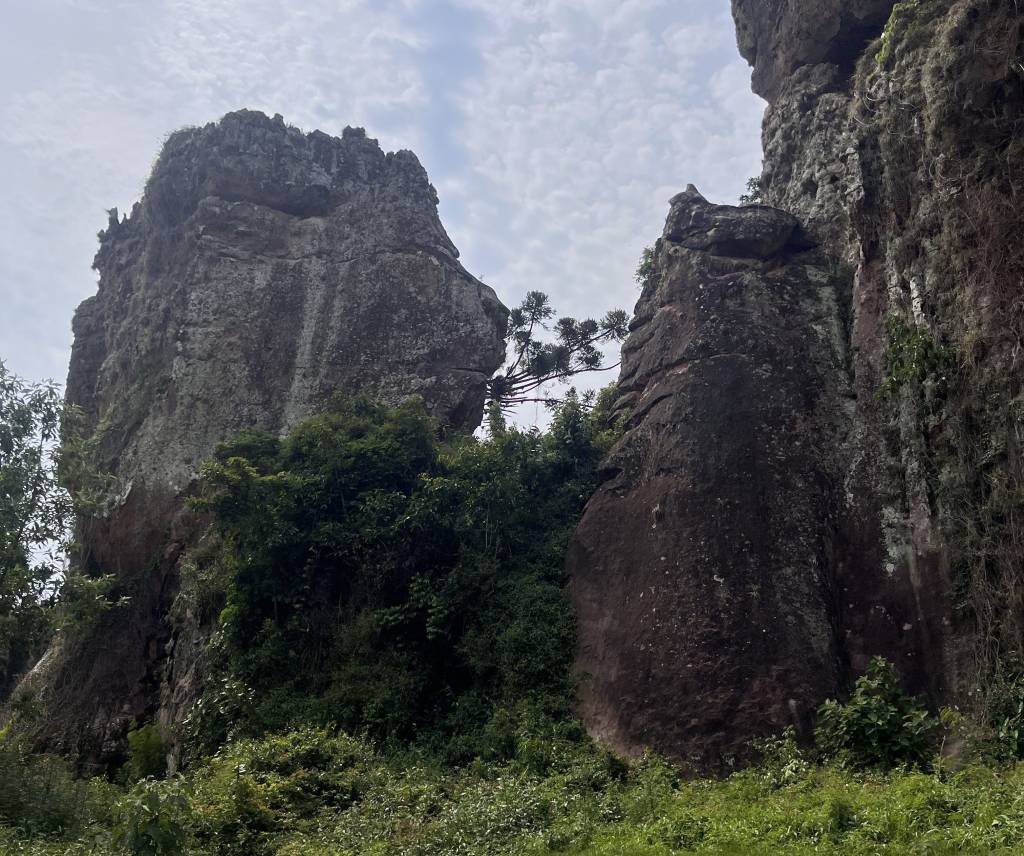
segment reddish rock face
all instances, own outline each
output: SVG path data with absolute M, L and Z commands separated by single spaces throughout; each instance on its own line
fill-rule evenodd
M 691 188 L 673 200 L 665 231 L 656 248 L 655 271 L 638 304 L 631 335 L 624 348 L 619 409 L 629 414 L 628 431 L 610 455 L 607 480 L 588 505 L 569 555 L 570 591 L 579 615 L 579 670 L 582 680 L 582 712 L 594 736 L 628 755 L 653 747 L 694 771 L 722 771 L 746 756 L 750 739 L 792 725 L 804 729 L 815 706 L 838 689 L 842 670 L 833 617 L 832 558 L 841 463 L 834 440 L 843 420 L 849 387 L 843 315 L 838 286 L 813 250 L 808 252 L 793 217 L 766 206 L 712 206 Z
M 765 120 L 762 198 L 800 220 L 771 209 L 710 206 L 691 191 L 676 198 L 656 254 L 656 274 L 644 292 L 623 358 L 621 409 L 630 411 L 628 430 L 609 461 L 608 479 L 588 506 L 570 555 L 571 591 L 580 613 L 579 671 L 585 675 L 581 709 L 593 734 L 626 753 L 650 746 L 698 770 L 725 769 L 752 737 L 804 720 L 825 695 L 841 693 L 875 655 L 895 663 L 907 688 L 933 704 L 977 705 L 991 676 L 1024 660 L 1024 518 L 1021 514 L 1024 479 L 1024 315 L 1019 311 L 1024 257 L 1019 235 L 1024 94 L 1018 76 L 1024 60 L 1024 11 L 999 0 L 925 0 L 900 5 L 884 42 L 874 42 L 895 6 L 891 0 L 732 0 L 741 51 L 754 67 L 754 89 L 771 101 Z M 899 361 L 915 348 L 911 370 Z
M 856 404 L 845 440 L 849 456 L 836 578 L 844 645 L 853 675 L 879 654 L 897 664 L 907 690 L 927 695 L 933 705 L 956 704 L 969 709 L 983 696 L 986 679 L 1007 664 L 1024 661 L 1024 520 L 1020 515 L 1020 485 L 1024 484 L 1023 314 L 1019 309 L 1024 270 L 1024 244 L 1019 240 L 1024 101 L 1019 72 L 1024 59 L 1024 7 L 999 0 L 916 0 L 912 3 L 821 0 L 732 0 L 740 48 L 754 67 L 754 89 L 770 100 L 763 127 L 764 169 L 760 183 L 764 201 L 794 214 L 833 260 L 852 271 L 850 340 Z M 892 371 L 904 336 L 936 346 L 945 359 L 922 360 L 914 377 Z M 861 46 L 853 64 L 836 55 L 836 46 Z

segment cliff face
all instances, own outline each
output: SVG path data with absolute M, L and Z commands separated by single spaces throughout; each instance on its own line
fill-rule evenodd
M 1018 238 L 1024 145 L 1024 14 L 1012 0 L 915 0 L 891 5 L 883 33 L 868 44 L 854 67 L 810 62 L 779 81 L 764 124 L 765 170 L 762 183 L 766 201 L 791 211 L 852 270 L 853 346 L 857 408 L 850 435 L 845 538 L 861 559 L 859 568 L 850 556 L 837 569 L 840 587 L 854 595 L 844 599 L 850 662 L 859 669 L 871 653 L 884 653 L 899 664 L 912 688 L 928 691 L 933 699 L 965 701 L 994 666 L 995 655 L 1010 662 L 1024 651 L 1024 602 L 1018 594 L 1024 560 L 1024 474 L 1020 452 L 1024 428 L 1021 397 L 1024 261 Z M 904 634 L 884 618 L 903 603 L 918 617 Z M 750 11 L 738 0 L 733 7 L 741 31 Z
M 580 670 L 592 674 L 582 705 L 592 731 L 629 750 L 648 744 L 698 768 L 717 767 L 749 739 L 802 716 L 881 654 L 896 663 L 908 688 L 938 703 L 974 704 L 998 666 L 1024 657 L 1024 253 L 1018 236 L 1024 187 L 1024 10 L 1011 0 L 911 0 L 902 3 L 733 0 L 740 49 L 753 66 L 754 89 L 770 101 L 764 124 L 763 201 L 794 216 L 817 252 L 762 257 L 760 276 L 796 283 L 829 273 L 836 306 L 850 305 L 840 342 L 819 335 L 836 317 L 800 298 L 801 287 L 766 289 L 752 273 L 741 279 L 714 256 L 681 272 L 669 228 L 659 245 L 655 278 L 638 303 L 638 323 L 625 350 L 622 380 L 632 421 L 614 456 L 610 478 L 588 506 L 571 557 L 572 588 L 581 614 Z M 774 393 L 760 396 L 752 367 L 711 375 L 691 342 L 723 335 L 717 316 L 683 308 L 720 291 L 723 272 L 750 291 L 751 312 L 727 314 L 730 339 L 789 343 L 765 359 Z M 848 353 L 847 373 L 827 369 L 838 353 Z M 750 215 L 718 209 L 734 229 Z M 799 387 L 812 396 L 794 407 L 790 390 Z
M 81 406 L 99 438 L 99 465 L 116 476 L 120 492 L 106 515 L 82 524 L 87 569 L 117 575 L 133 600 L 86 639 L 65 640 L 63 664 L 51 681 L 50 742 L 66 747 L 110 745 L 132 719 L 154 709 L 169 630 L 165 621 L 183 548 L 195 538 L 193 519 L 182 510 L 182 498 L 218 442 L 247 427 L 282 432 L 336 394 L 363 392 L 392 403 L 417 394 L 443 423 L 467 431 L 480 424 L 486 380 L 503 360 L 506 311 L 491 289 L 466 273 L 437 216 L 437 197 L 423 169 L 410 151 L 386 154 L 359 129 L 347 129 L 341 138 L 289 128 L 278 118 L 242 110 L 206 127 L 176 132 L 165 144 L 140 201 L 126 220 L 112 216 L 95 260 L 100 290 L 81 305 L 74 319 L 75 341 L 68 383 L 68 400 Z

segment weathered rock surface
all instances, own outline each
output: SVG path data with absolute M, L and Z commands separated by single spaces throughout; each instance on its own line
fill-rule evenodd
M 571 554 L 572 591 L 580 612 L 579 671 L 590 673 L 581 707 L 593 734 L 629 753 L 649 745 L 697 768 L 714 768 L 741 752 L 742 740 L 801 719 L 825 694 L 843 690 L 876 654 L 895 662 L 907 688 L 941 704 L 975 705 L 998 669 L 1024 661 L 1024 246 L 1019 237 L 1024 180 L 1024 8 L 1003 0 L 919 0 L 903 3 L 733 0 L 740 49 L 754 67 L 754 89 L 771 101 L 764 121 L 763 201 L 784 211 L 703 206 L 692 190 L 677 197 L 657 253 L 656 280 L 645 289 L 623 357 L 621 409 L 631 412 L 628 430 L 609 462 L 608 479 L 588 506 Z
M 838 567 L 848 654 L 855 671 L 877 652 L 899 663 L 909 687 L 927 692 L 934 702 L 971 703 L 996 657 L 1019 658 L 1024 648 L 1024 606 L 1019 597 L 1024 520 L 1019 511 L 1024 472 L 1020 397 L 1022 373 L 1020 287 L 1024 280 L 1017 200 L 1024 187 L 1019 168 L 1024 152 L 1024 95 L 1016 65 L 1024 58 L 1024 10 L 999 0 L 921 0 L 894 6 L 885 37 L 867 45 L 855 67 L 799 66 L 782 80 L 764 123 L 765 170 L 762 182 L 766 201 L 790 211 L 853 272 L 851 336 L 857 403 L 851 436 L 843 530 L 846 557 Z M 898 368 L 909 355 L 917 362 L 915 372 Z M 735 0 L 737 21 L 745 16 L 743 0 Z
M 168 631 L 165 618 L 182 548 L 196 536 L 180 499 L 218 442 L 247 427 L 282 432 L 336 394 L 363 392 L 393 403 L 416 394 L 443 423 L 467 431 L 480 423 L 486 380 L 503 360 L 506 311 L 490 288 L 466 273 L 438 218 L 436 193 L 413 153 L 385 153 L 359 129 L 346 129 L 341 139 L 287 127 L 281 118 L 242 110 L 212 124 L 171 134 L 130 217 L 119 221 L 114 211 L 96 257 L 100 289 L 76 313 L 67 398 L 82 407 L 101 438 L 99 463 L 117 477 L 121 493 L 109 514 L 84 526 L 88 568 L 118 575 L 134 599 L 124 612 L 69 647 L 62 674 L 55 678 L 51 742 L 96 744 L 122 732 L 131 718 L 153 710 Z
M 774 102 L 792 73 L 801 67 L 827 63 L 849 72 L 860 57 L 866 44 L 880 33 L 895 4 L 895 0 L 734 0 L 732 5 L 740 53 L 753 67 L 753 90 L 770 102 Z
M 712 206 L 692 188 L 675 197 L 623 354 L 618 408 L 629 413 L 628 429 L 607 462 L 609 477 L 588 505 L 569 555 L 570 590 L 578 612 L 583 714 L 594 735 L 632 756 L 651 745 L 694 771 L 723 770 L 747 753 L 749 740 L 790 725 L 805 729 L 815 705 L 839 689 L 842 671 L 832 588 L 834 543 L 843 464 L 834 440 L 848 418 L 849 384 L 841 285 L 798 233 L 794 217 L 766 206 Z

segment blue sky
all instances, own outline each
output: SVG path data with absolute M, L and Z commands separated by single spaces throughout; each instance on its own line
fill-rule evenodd
M 659 234 L 670 196 L 692 181 L 712 200 L 734 202 L 748 177 L 760 171 L 759 127 L 764 104 L 749 92 L 749 70 L 737 54 L 727 0 L 5 0 L 0 41 L 0 177 L 6 198 L 0 212 L 0 356 L 23 376 L 65 378 L 72 312 L 79 301 L 96 290 L 90 261 L 109 206 L 127 210 L 138 197 L 164 136 L 180 126 L 204 123 L 240 106 L 282 113 L 288 123 L 337 134 L 347 125 L 362 126 L 388 150 L 408 147 L 418 154 L 439 192 L 442 218 L 468 269 L 492 285 L 509 305 L 531 288 L 548 292 L 560 314 L 593 315 L 617 305 L 631 310 L 637 294 L 631 275 L 641 250 Z

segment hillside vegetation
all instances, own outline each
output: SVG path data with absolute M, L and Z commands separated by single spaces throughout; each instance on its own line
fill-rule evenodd
M 1017 767 L 1024 721 L 1019 684 L 1005 686 L 993 721 L 978 724 L 946 711 L 942 724 L 902 691 L 894 667 L 877 659 L 846 702 L 822 706 L 814 742 L 788 733 L 759 746 L 762 764 L 722 780 L 686 781 L 653 754 L 626 762 L 593 745 L 573 716 L 573 617 L 564 593 L 563 564 L 568 537 L 596 481 L 599 462 L 618 432 L 609 419 L 611 388 L 589 404 L 570 394 L 544 433 L 507 427 L 495 407 L 487 439 L 446 436 L 415 401 L 392 409 L 363 400 L 339 402 L 282 438 L 248 432 L 222 445 L 203 471 L 203 486 L 192 505 L 211 522 L 208 536 L 192 554 L 176 608 L 205 618 L 213 628 L 204 691 L 182 726 L 170 734 L 143 720 L 135 723 L 124 764 L 92 779 L 76 778 L 64 761 L 28 750 L 33 725 L 45 716 L 45 699 L 16 698 L 12 725 L 0 736 L 0 854 L 213 854 L 217 856 L 407 854 L 950 853 L 1018 852 L 1024 832 L 1024 766 Z M 956 763 L 937 759 L 944 739 L 963 745 Z M 169 752 L 184 772 L 167 775 Z

